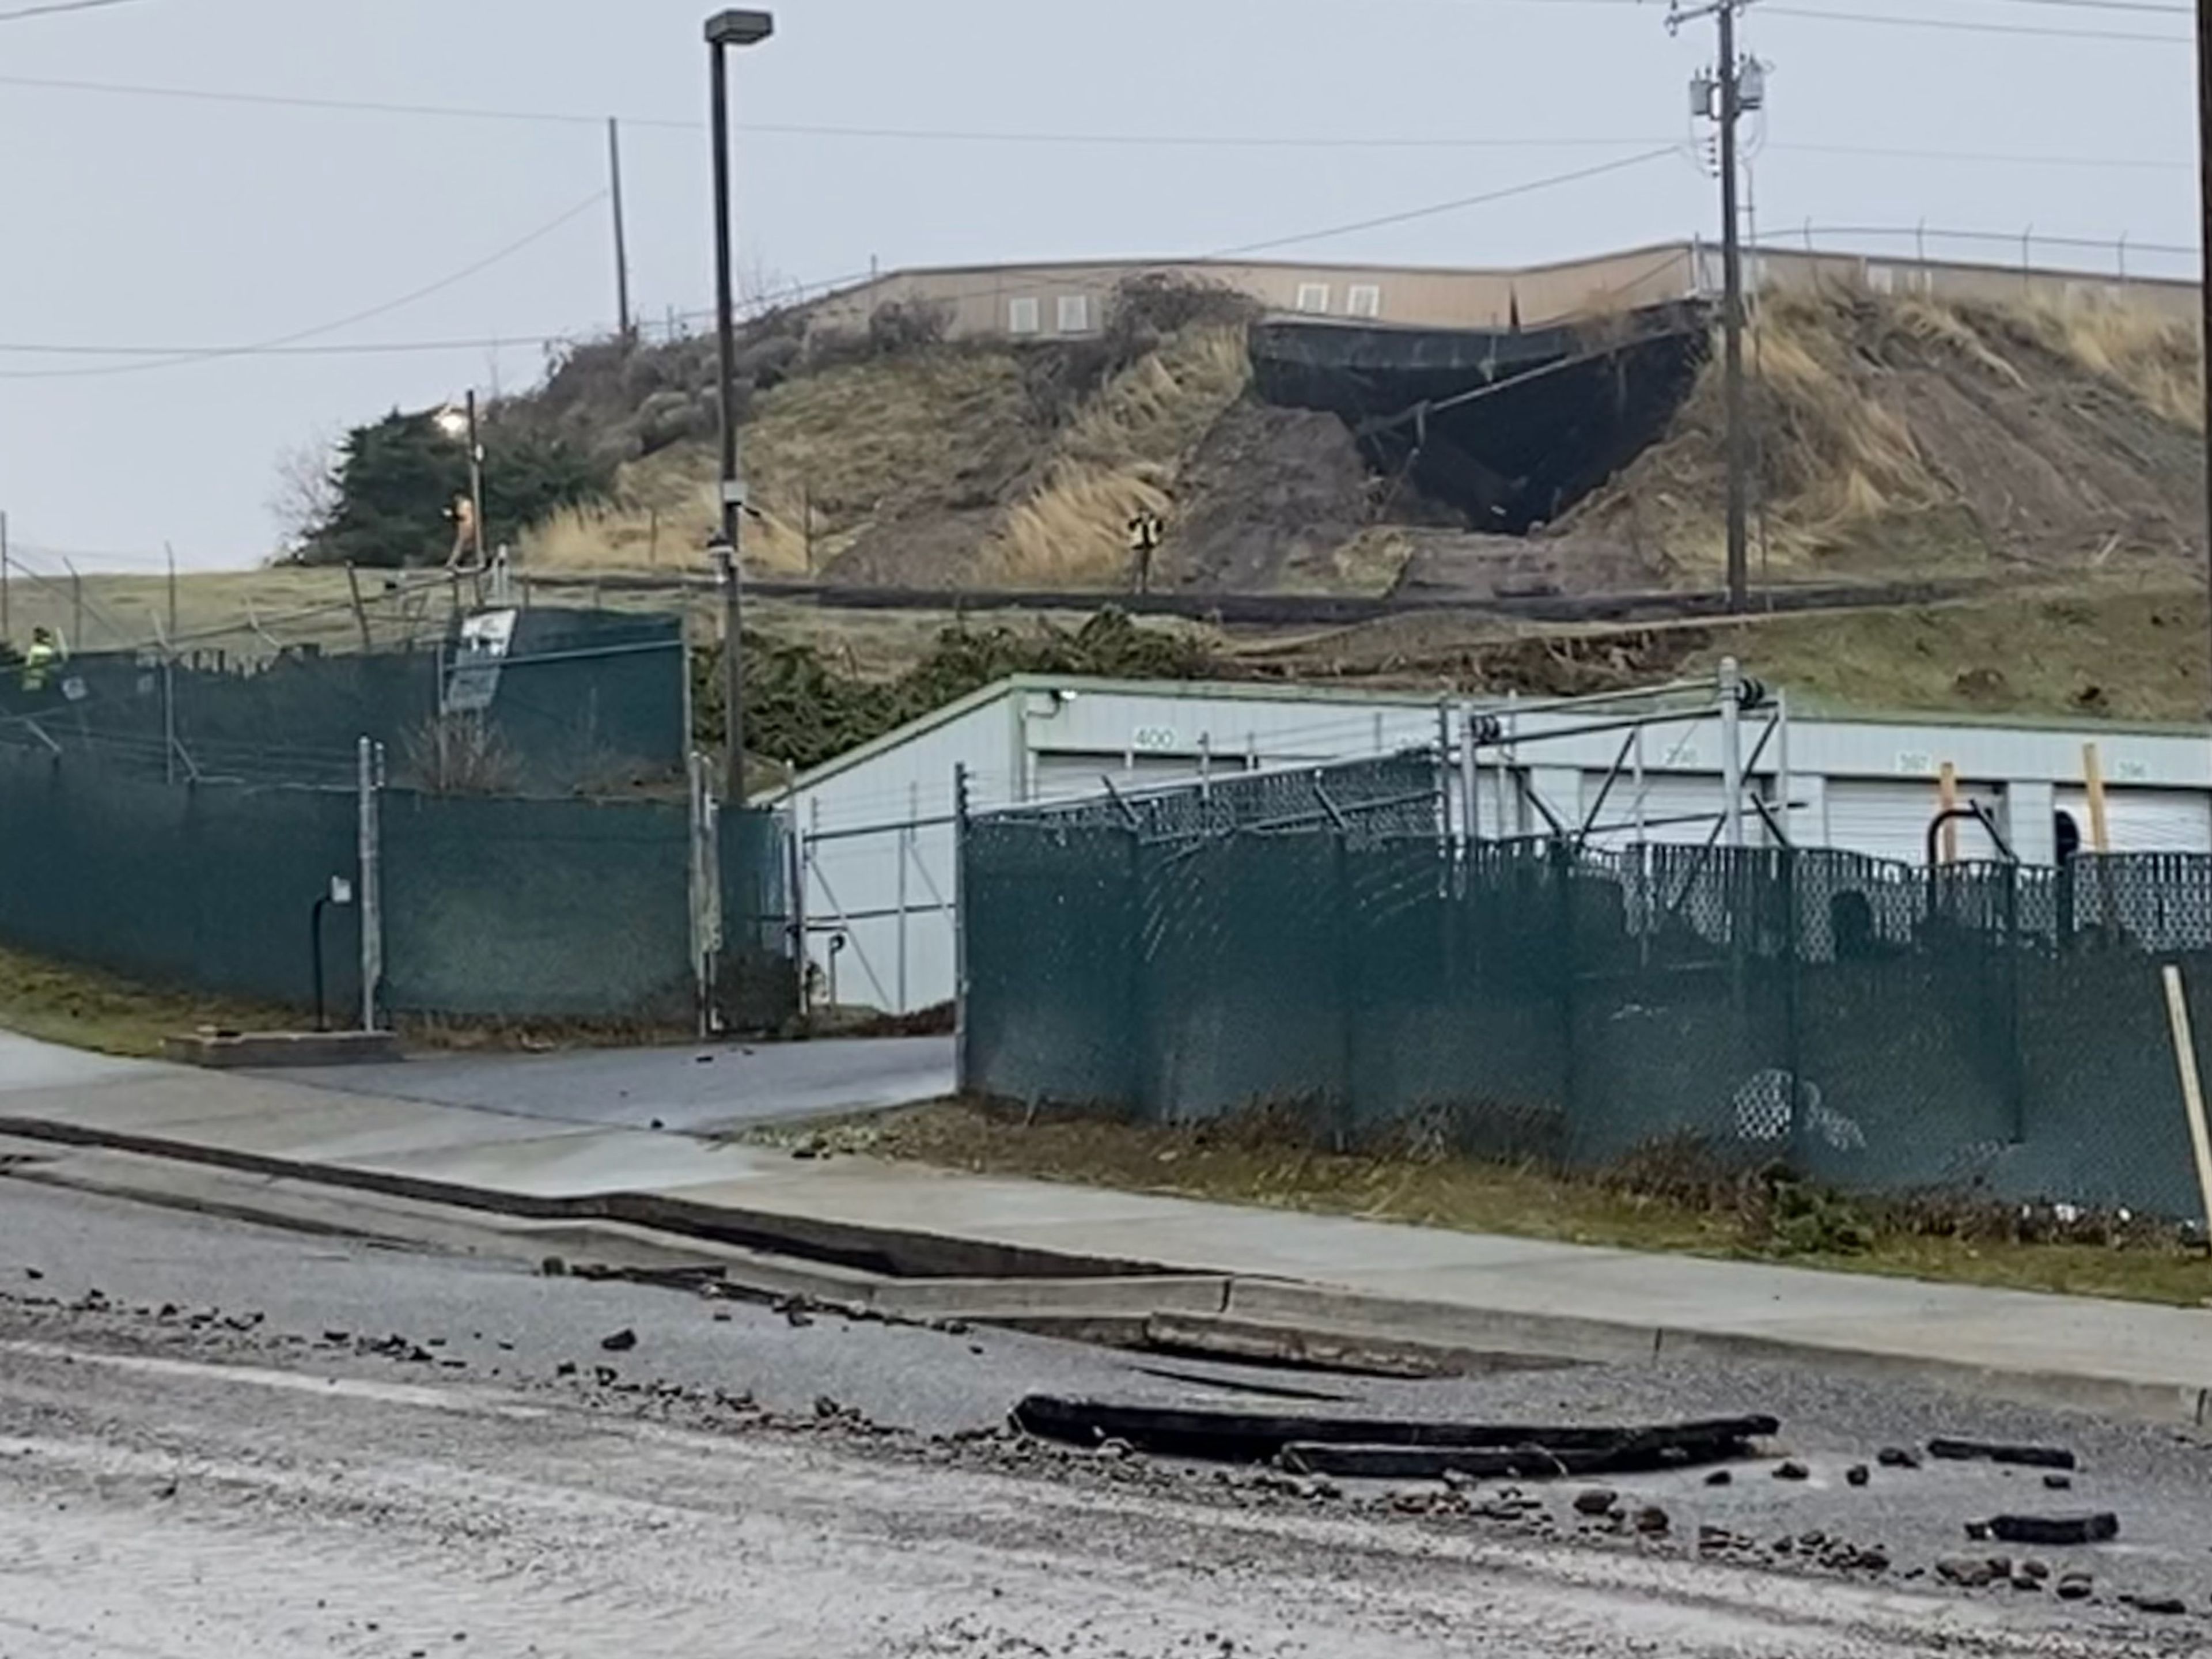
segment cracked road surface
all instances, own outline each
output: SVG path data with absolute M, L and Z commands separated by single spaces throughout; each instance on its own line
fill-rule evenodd
M 638 1286 L 542 1279 L 483 1263 L 393 1252 L 0 1183 L 0 1659 L 468 1655 L 1145 1659 L 1496 1654 L 1547 1659 L 1639 1655 L 1876 1659 L 1925 1655 L 2053 1659 L 2191 1650 L 2203 1632 L 2063 1610 L 2046 1597 L 1964 1596 L 1697 1559 L 1694 1550 L 1589 1542 L 1459 1518 L 1406 1518 L 1349 1498 L 1316 1504 L 1215 1475 L 1042 1449 L 991 1435 L 989 1406 L 1037 1382 L 1107 1382 L 1128 1359 L 1034 1339 L 785 1320 Z M 686 1383 L 593 1381 L 611 1317 L 628 1315 L 641 1337 L 629 1366 L 692 1328 L 701 1344 Z M 854 1376 L 880 1370 L 882 1427 L 830 1402 L 801 1407 L 811 1343 Z M 313 1318 L 318 1305 L 437 1346 L 399 1361 Z M 947 1376 L 902 1406 L 894 1395 L 934 1369 Z

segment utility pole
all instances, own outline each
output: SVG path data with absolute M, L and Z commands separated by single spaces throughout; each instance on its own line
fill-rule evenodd
M 1726 427 L 1726 568 L 1729 611 L 1741 615 L 1748 610 L 1748 495 L 1747 432 L 1743 356 L 1745 308 L 1741 218 L 1739 198 L 1739 127 L 1743 113 L 1764 106 L 1764 68 L 1738 52 L 1735 27 L 1738 13 L 1750 0 L 1711 0 L 1711 3 L 1684 9 L 1679 1 L 1668 22 L 1671 32 L 1710 15 L 1717 20 L 1719 45 L 1715 74 L 1698 76 L 1692 83 L 1692 110 L 1719 125 L 1718 159 L 1723 210 L 1724 400 Z
M 8 514 L 0 511 L 0 645 L 12 641 L 9 610 L 9 550 Z
M 611 118 L 607 124 L 617 301 L 617 327 L 619 337 L 628 344 L 636 338 L 632 311 L 619 119 Z
M 173 544 L 164 542 L 167 566 L 167 591 L 168 638 L 173 642 L 179 637 L 178 577 Z

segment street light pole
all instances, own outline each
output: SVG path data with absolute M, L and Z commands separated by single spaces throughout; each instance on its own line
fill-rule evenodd
M 471 388 L 466 396 L 465 409 L 471 477 L 471 489 L 473 520 L 474 562 L 479 571 L 488 565 L 484 489 L 484 453 L 480 436 L 478 402 L 476 392 Z
M 726 724 L 726 798 L 742 803 L 744 797 L 741 548 L 744 497 L 735 404 L 736 345 L 734 243 L 728 52 L 761 43 L 774 33 L 773 15 L 763 11 L 731 10 L 710 17 L 704 28 L 710 55 L 719 374 L 720 526 L 714 552 L 724 600 L 724 672 Z

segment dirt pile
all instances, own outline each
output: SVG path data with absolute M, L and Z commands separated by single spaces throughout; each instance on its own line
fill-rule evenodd
M 1158 572 L 1158 585 L 1197 591 L 1253 592 L 1292 586 L 1322 575 L 1333 555 L 1369 525 L 1374 483 L 1348 427 L 1333 413 L 1272 407 L 1247 398 L 1229 409 L 1205 436 L 1185 473 Z
M 2004 569 L 2079 571 L 2190 561 L 2203 506 L 2200 439 L 2185 416 L 2197 392 L 2195 344 L 2185 330 L 2105 303 L 2061 310 L 1953 306 L 1843 293 L 1770 299 L 1749 348 L 1756 458 L 1754 562 L 1776 576 L 1905 575 Z M 1708 368 L 1666 438 L 1563 520 L 1553 533 L 1609 541 L 1678 569 L 1681 581 L 1708 585 L 1723 562 L 1724 485 L 1719 371 Z

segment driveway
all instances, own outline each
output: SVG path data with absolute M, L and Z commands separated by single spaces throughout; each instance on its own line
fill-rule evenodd
M 952 1039 L 933 1037 L 694 1048 L 579 1051 L 542 1055 L 475 1054 L 433 1056 L 392 1064 L 295 1070 L 275 1074 L 288 1082 L 346 1093 L 484 1109 L 562 1121 L 696 1132 L 777 1120 L 916 1103 L 949 1095 L 956 1088 Z

